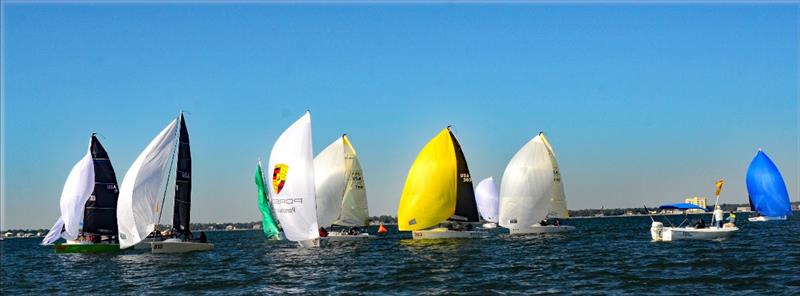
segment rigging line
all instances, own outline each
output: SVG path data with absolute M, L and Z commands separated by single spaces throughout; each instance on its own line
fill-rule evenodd
M 155 228 L 158 229 L 163 211 L 167 191 L 169 184 L 169 182 L 171 175 L 172 168 L 174 164 L 175 156 L 177 153 L 179 143 L 180 145 L 180 140 L 177 140 L 171 157 L 170 163 L 170 167 L 168 171 L 167 182 L 166 182 L 164 191 L 162 199 L 161 206 L 159 210 L 159 216 Z M 179 133 L 179 129 L 177 129 L 175 134 Z

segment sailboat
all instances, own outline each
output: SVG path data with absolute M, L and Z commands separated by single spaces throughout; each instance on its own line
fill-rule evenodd
M 492 229 L 497 227 L 499 211 L 499 197 L 493 177 L 489 177 L 479 182 L 475 190 L 476 203 L 481 217 L 487 222 L 482 225 L 483 228 L 488 229 Z
M 425 145 L 410 168 L 402 194 L 398 210 L 398 227 L 400 231 L 413 231 L 413 239 L 473 238 L 484 237 L 486 233 L 481 231 L 472 231 L 470 223 L 479 221 L 478 213 L 470 175 L 465 158 L 460 145 L 449 126 L 440 132 Z M 439 224 L 449 224 L 445 228 Z
M 280 231 L 273 217 L 272 211 L 269 205 L 269 200 L 267 194 L 267 190 L 265 186 L 266 183 L 264 179 L 261 162 L 259 159 L 255 177 L 255 181 L 258 191 L 258 199 L 259 209 L 262 215 L 262 229 L 266 238 L 274 240 L 280 240 L 281 236 Z
M 267 168 L 272 169 L 272 186 L 268 186 L 274 210 L 287 239 L 296 242 L 302 247 L 320 247 L 327 244 L 327 238 L 320 238 L 320 234 L 317 217 L 312 139 L 311 117 L 308 111 L 280 135 L 272 148 Z
M 568 218 L 569 214 L 566 203 L 566 199 L 564 187 L 558 164 L 552 147 L 542 131 L 539 135 L 547 148 L 548 154 L 551 160 L 553 171 L 553 184 L 551 189 L 550 210 L 548 217 L 553 218 Z
M 120 244 L 120 248 L 129 248 L 142 242 L 149 234 L 154 232 L 163 208 L 163 200 L 166 195 L 166 187 L 163 183 L 165 173 L 171 173 L 171 167 L 167 171 L 166 164 L 175 154 L 177 145 L 177 163 L 172 232 L 175 237 L 164 240 L 149 242 L 153 253 L 182 253 L 196 251 L 205 251 L 213 249 L 214 245 L 209 243 L 192 241 L 193 236 L 190 229 L 191 181 L 191 157 L 189 139 L 184 117 L 182 113 L 177 117 L 154 138 L 137 158 L 126 174 L 122 182 L 117 210 Z
M 355 150 L 346 134 L 340 137 L 318 154 L 314 161 L 314 171 L 316 191 L 316 203 L 319 226 L 333 230 L 334 226 L 348 227 L 337 231 L 329 231 L 329 237 L 331 241 L 365 238 L 371 237 L 366 231 L 369 224 L 369 217 L 365 184 L 361 167 Z
M 792 214 L 790 201 L 785 183 L 778 169 L 771 159 L 760 149 L 749 165 L 746 177 L 746 182 L 751 210 L 759 212 L 759 216 L 747 218 L 749 221 L 754 222 L 777 220 L 785 220 Z
M 514 156 L 505 169 L 500 189 L 500 212 L 499 220 L 500 226 L 508 228 L 511 234 L 547 233 L 574 230 L 574 226 L 550 225 L 539 223 L 545 219 L 550 211 L 551 200 L 554 183 L 554 170 L 553 159 L 541 132 L 523 146 Z
M 106 151 L 94 134 L 92 134 L 88 152 L 73 168 L 64 187 L 61 198 L 61 216 L 43 240 L 42 244 L 49 245 L 61 238 L 68 240 L 65 244 L 55 243 L 55 253 L 102 253 L 119 251 L 119 244 L 115 243 L 117 232 L 117 223 L 116 212 L 118 189 L 116 176 L 108 155 Z M 82 228 L 80 228 L 81 217 L 83 222 Z

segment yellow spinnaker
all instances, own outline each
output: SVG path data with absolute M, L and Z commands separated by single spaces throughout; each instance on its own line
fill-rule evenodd
M 452 216 L 455 212 L 457 195 L 456 188 L 457 166 L 454 146 L 449 129 L 445 128 L 430 141 L 426 145 L 419 154 L 410 168 L 403 191 L 398 209 L 398 226 L 400 231 L 408 231 L 425 229 L 436 225 Z

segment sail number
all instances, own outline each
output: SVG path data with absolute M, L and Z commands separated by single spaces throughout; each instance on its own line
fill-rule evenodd
M 471 179 L 470 174 L 466 173 L 462 173 L 458 176 L 461 178 L 462 178 L 462 182 L 471 182 Z

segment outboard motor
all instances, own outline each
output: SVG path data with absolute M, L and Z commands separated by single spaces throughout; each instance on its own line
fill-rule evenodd
M 662 237 L 663 223 L 661 222 L 653 221 L 651 225 L 651 236 L 653 241 L 662 241 Z

